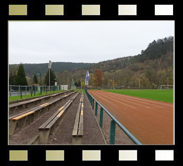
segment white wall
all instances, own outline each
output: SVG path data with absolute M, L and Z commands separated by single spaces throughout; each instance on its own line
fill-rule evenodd
M 61 86 L 61 90 L 68 90 L 68 85 L 59 85 Z

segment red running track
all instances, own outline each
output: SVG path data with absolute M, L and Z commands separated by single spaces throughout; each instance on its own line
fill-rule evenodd
M 124 126 L 143 144 L 159 144 L 163 145 L 167 144 L 171 145 L 174 144 L 174 120 L 173 104 L 164 102 L 147 99 L 125 95 L 107 92 L 100 90 L 89 90 L 88 92 L 108 110 L 120 123 Z

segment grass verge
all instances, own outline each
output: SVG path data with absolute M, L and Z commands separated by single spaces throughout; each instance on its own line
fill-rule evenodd
M 82 93 L 82 92 L 85 93 L 85 90 L 83 89 L 73 89 L 74 91 Z
M 57 91 L 52 91 L 49 93 L 50 92 L 45 93 L 47 92 L 42 92 L 42 94 L 38 93 L 35 93 L 35 97 L 33 92 L 32 97 L 31 94 L 23 95 L 22 94 L 22 99 L 21 99 L 20 95 L 18 96 L 13 96 L 9 97 L 9 102 L 25 99 L 38 97 L 50 94 L 52 94 L 64 91 L 65 90 L 61 90 Z

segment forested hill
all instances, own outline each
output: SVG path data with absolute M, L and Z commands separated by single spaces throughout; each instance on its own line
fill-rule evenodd
M 173 38 L 171 35 L 170 37 L 166 37 L 163 39 L 158 39 L 157 41 L 155 40 L 148 45 L 146 49 L 141 51 L 141 54 L 136 55 L 132 56 L 124 57 L 111 60 L 103 61 L 92 65 L 88 67 L 88 66 L 84 69 L 89 69 L 90 71 L 91 72 L 93 68 L 100 68 L 103 72 L 113 70 L 117 70 L 122 69 L 128 67 L 135 71 L 140 70 L 138 63 L 143 63 L 148 60 L 162 60 L 163 57 L 163 59 L 166 57 L 167 53 L 171 53 L 171 56 L 173 56 Z M 168 64 L 168 65 L 172 64 L 173 66 L 173 59 L 171 59 Z M 165 61 L 168 61 L 168 59 L 166 60 L 165 58 Z
M 90 86 L 92 83 L 92 74 L 95 68 L 98 68 L 102 70 L 104 74 L 103 87 L 107 88 L 120 87 L 120 86 L 138 88 L 139 86 L 139 79 L 140 81 L 140 88 L 156 88 L 162 85 L 173 85 L 173 37 L 167 37 L 167 38 L 155 40 L 148 44 L 146 49 L 141 51 L 141 54 L 125 57 L 115 59 L 101 62 L 92 65 L 86 68 L 89 70 L 91 76 L 89 82 Z
M 66 70 L 70 71 L 74 69 L 78 69 L 81 68 L 86 67 L 93 64 L 94 63 L 80 63 L 64 62 L 54 62 L 53 61 L 51 69 L 56 73 L 61 73 Z M 48 70 L 48 63 L 43 63 L 39 64 L 23 64 L 26 75 L 27 76 L 31 78 L 34 73 L 40 73 L 45 74 Z M 11 70 L 16 66 L 17 66 L 18 68 L 19 64 L 15 65 L 14 64 L 10 64 L 12 65 L 9 65 L 9 71 L 13 71 Z

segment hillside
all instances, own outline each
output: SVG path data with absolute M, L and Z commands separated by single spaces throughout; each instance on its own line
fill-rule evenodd
M 70 71 L 76 69 L 83 68 L 81 67 L 86 67 L 94 63 L 80 63 L 64 62 L 53 62 L 52 65 L 52 70 L 56 73 L 61 73 L 66 70 Z M 39 73 L 39 72 L 43 74 L 44 75 L 48 70 L 48 63 L 44 63 L 40 64 L 23 64 L 26 75 L 26 76 L 31 77 L 35 73 Z M 13 64 L 9 65 L 9 69 L 10 73 L 15 67 L 16 69 L 15 65 L 16 66 L 18 67 L 19 64 Z
M 136 71 L 139 70 L 139 66 L 135 63 L 144 63 L 145 61 L 159 59 L 169 52 L 173 53 L 173 37 L 167 37 L 169 38 L 159 39 L 156 42 L 155 40 L 151 43 L 150 43 L 146 49 L 141 51 L 141 54 L 140 54 L 133 56 L 124 57 L 106 61 L 103 61 L 96 64 L 91 64 L 93 65 L 89 66 L 89 69 L 96 68 L 100 68 L 103 72 L 106 71 L 123 69 L 128 66 L 132 70 Z M 170 61 L 169 65 L 173 65 L 173 61 Z M 87 69 L 86 67 L 85 69 Z
M 90 76 L 89 80 L 89 84 L 92 85 L 92 79 L 95 68 L 98 68 L 102 70 L 104 74 L 103 85 L 104 88 L 108 88 L 119 87 L 124 86 L 125 87 L 129 86 L 135 88 L 139 88 L 139 78 L 140 80 L 140 88 L 156 88 L 163 84 L 168 84 L 173 85 L 173 38 L 172 36 L 162 39 L 155 40 L 148 44 L 146 49 L 141 51 L 141 54 L 125 57 L 121 57 L 116 59 L 104 61 L 97 63 L 80 63 L 58 62 L 53 62 L 52 68 L 56 74 L 58 84 L 70 84 L 72 80 L 77 81 L 84 81 L 85 77 L 86 70 L 89 70 Z M 46 73 L 48 69 L 48 64 L 46 63 L 44 64 L 24 64 L 25 73 L 29 80 L 29 84 L 33 83 L 32 82 L 32 76 L 34 73 L 41 72 L 42 74 L 42 79 L 44 82 L 44 73 Z M 18 65 L 10 65 L 10 71 L 17 71 Z
M 113 88 L 113 84 L 116 87 L 125 86 L 129 86 L 135 88 L 139 88 L 139 78 L 141 83 L 141 88 L 156 88 L 162 84 L 166 85 L 168 84 L 173 85 L 173 37 L 167 37 L 169 38 L 159 39 L 150 43 L 145 50 L 142 50 L 140 54 L 133 56 L 124 57 L 106 61 L 100 62 L 96 64 L 92 64 L 92 65 L 88 67 L 91 76 L 90 79 L 92 78 L 93 69 L 97 68 L 101 69 L 104 73 L 104 80 L 103 87 L 109 88 Z M 90 80 L 90 85 L 92 84 L 92 80 Z

